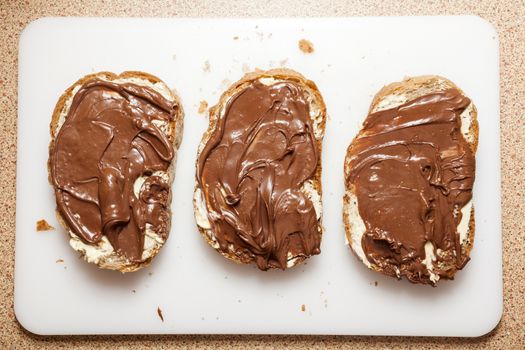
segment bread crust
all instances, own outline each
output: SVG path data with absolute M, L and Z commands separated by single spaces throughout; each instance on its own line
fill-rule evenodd
M 60 128 L 59 122 L 62 114 L 65 113 L 66 117 L 70 107 L 66 104 L 75 94 L 74 90 L 77 86 L 81 86 L 93 79 L 100 79 L 108 81 L 112 81 L 120 79 L 140 79 L 155 84 L 161 84 L 169 95 L 167 98 L 177 107 L 174 119 L 168 123 L 168 129 L 170 132 L 166 135 L 173 145 L 174 149 L 174 157 L 167 171 L 170 184 L 173 182 L 175 174 L 175 167 L 177 152 L 182 140 L 184 112 L 178 95 L 165 84 L 162 80 L 155 76 L 148 73 L 137 71 L 125 71 L 119 74 L 112 73 L 112 72 L 103 71 L 97 73 L 89 74 L 81 78 L 64 91 L 55 105 L 50 124 L 50 130 L 51 140 L 49 146 L 49 155 L 47 164 L 48 170 L 48 181 L 53 186 L 51 175 L 51 154 L 54 148 L 56 137 Z M 137 262 L 132 262 L 125 258 L 117 254 L 114 250 L 106 256 L 94 262 L 99 268 L 117 270 L 123 273 L 135 271 L 150 264 L 152 260 L 158 253 L 165 242 L 165 241 L 151 248 L 147 258 Z M 89 262 L 86 250 L 77 250 L 73 245 L 73 241 L 81 241 L 79 237 L 71 231 L 65 220 L 56 208 L 55 213 L 60 225 L 69 233 L 71 246 L 80 253 L 82 258 Z M 102 242 L 95 244 L 82 243 L 92 247 L 97 250 L 102 249 Z M 169 209 L 171 206 L 172 192 L 170 188 L 167 204 Z M 168 210 L 168 217 L 171 221 L 171 210 Z
M 385 86 L 374 96 L 369 109 L 368 114 L 375 112 L 383 99 L 392 95 L 402 95 L 406 96 L 406 101 L 410 101 L 422 96 L 452 88 L 456 89 L 466 96 L 460 88 L 447 78 L 435 75 L 424 75 L 426 76 L 408 77 L 399 82 L 395 82 Z M 352 184 L 348 184 L 343 199 L 343 220 L 347 244 L 350 246 L 357 257 L 362 260 L 356 252 L 356 248 L 352 239 L 351 220 L 349 213 L 351 194 L 355 196 L 356 191 Z M 471 101 L 472 108 L 470 124 L 468 133 L 472 141 L 466 140 L 474 155 L 477 149 L 479 136 L 479 126 L 477 118 L 477 110 L 473 102 Z M 475 232 L 475 213 L 474 204 L 472 204 L 468 227 L 468 235 L 466 240 L 461 243 L 463 253 L 468 257 L 473 247 Z M 351 170 L 349 163 L 355 142 L 361 135 L 362 128 L 347 148 L 344 166 L 344 174 L 346 179 Z M 361 261 L 371 269 L 378 272 L 383 272 L 380 267 L 367 261 Z
M 221 117 L 221 112 L 228 103 L 229 99 L 255 81 L 264 78 L 272 78 L 276 80 L 289 81 L 296 83 L 313 97 L 310 106 L 314 103 L 319 110 L 321 121 L 315 125 L 318 125 L 316 132 L 320 133 L 321 137 L 316 137 L 316 144 L 319 156 L 317 168 L 311 180 L 313 187 L 322 199 L 322 186 L 321 182 L 322 166 L 321 158 L 322 150 L 322 140 L 324 136 L 326 124 L 326 107 L 323 99 L 317 87 L 313 81 L 307 79 L 301 74 L 293 70 L 285 68 L 278 68 L 265 71 L 258 71 L 246 73 L 240 80 L 232 84 L 221 96 L 218 103 L 209 109 L 209 125 L 200 142 L 196 160 L 196 167 L 202 150 L 214 132 Z M 225 251 L 221 249 L 217 242 L 214 240 L 215 236 L 212 229 L 203 228 L 199 225 L 197 220 L 197 228 L 208 244 L 223 256 L 228 259 L 240 264 L 249 264 L 254 261 L 254 257 L 248 253 L 237 249 Z M 193 202 L 195 217 L 199 211 L 197 197 L 202 190 L 196 179 Z M 293 261 L 293 263 L 290 267 L 298 265 L 309 257 L 304 256 L 295 256 L 288 259 L 288 262 Z M 324 230 L 322 224 L 322 214 L 317 221 L 322 235 Z M 206 207 L 209 211 L 205 198 L 203 202 Z

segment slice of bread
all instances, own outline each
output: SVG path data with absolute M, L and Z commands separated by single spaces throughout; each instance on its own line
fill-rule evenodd
M 139 176 L 133 185 L 133 192 L 137 198 L 145 187 L 148 179 L 155 175 L 163 179 L 170 185 L 174 181 L 177 150 L 182 140 L 183 120 L 184 113 L 177 94 L 158 78 L 146 73 L 135 71 L 127 71 L 118 75 L 110 72 L 101 72 L 88 75 L 80 79 L 65 91 L 56 104 L 50 125 L 51 141 L 49 147 L 50 156 L 48 162 L 49 182 L 55 188 L 52 177 L 52 158 L 56 138 L 62 126 L 68 117 L 73 100 L 78 91 L 86 84 L 94 80 L 99 80 L 121 84 L 129 83 L 150 89 L 161 95 L 165 99 L 171 103 L 172 109 L 172 117 L 170 121 L 165 122 L 157 120 L 155 125 L 167 138 L 173 146 L 173 157 L 169 166 L 166 171 L 157 171 Z M 84 260 L 97 265 L 101 268 L 129 272 L 135 271 L 148 265 L 164 244 L 169 233 L 171 213 L 171 186 L 169 186 L 165 212 L 167 225 L 167 231 L 164 238 L 152 229 L 152 225 L 146 224 L 145 229 L 140 233 L 144 235 L 142 255 L 140 259 L 131 260 L 116 251 L 106 236 L 102 235 L 98 243 L 89 243 L 77 235 L 57 209 L 56 214 L 59 221 L 69 234 L 71 247 L 80 253 Z
M 326 108 L 322 97 L 315 84 L 298 73 L 289 69 L 274 69 L 267 71 L 258 71 L 247 74 L 223 93 L 218 104 L 209 109 L 209 126 L 200 143 L 197 156 L 197 177 L 193 202 L 197 226 L 204 239 L 223 256 L 237 263 L 246 264 L 258 261 L 253 252 L 233 244 L 228 244 L 225 248 L 221 248 L 210 220 L 210 215 L 218 215 L 206 200 L 207 196 L 204 189 L 200 186 L 198 178 L 198 166 L 201 153 L 210 139 L 218 130 L 219 121 L 225 117 L 225 111 L 229 103 L 235 96 L 255 83 L 259 82 L 267 86 L 282 82 L 289 82 L 300 88 L 306 99 L 309 107 L 309 114 L 318 156 L 317 166 L 312 176 L 302 183 L 301 192 L 312 202 L 317 220 L 318 243 L 320 244 L 323 229 L 321 224 L 322 214 L 321 158 L 322 140 L 324 136 L 326 119 Z M 264 266 L 257 264 L 262 271 L 271 268 L 286 269 L 299 264 L 312 255 L 321 252 L 317 246 L 317 252 L 308 255 L 295 253 L 289 250 L 287 254 L 285 266 L 272 265 Z M 255 235 L 251 231 L 249 235 Z
M 400 279 L 402 274 L 397 266 L 381 267 L 369 261 L 363 249 L 362 240 L 367 229 L 359 211 L 359 205 L 355 187 L 348 179 L 352 169 L 351 162 L 356 156 L 355 144 L 364 136 L 362 129 L 347 149 L 344 169 L 346 189 L 343 201 L 343 218 L 346 234 L 346 241 L 356 255 L 368 268 Z M 457 86 L 448 79 L 438 76 L 421 76 L 406 79 L 400 82 L 393 83 L 384 87 L 377 93 L 372 102 L 369 110 L 369 114 L 394 108 L 423 96 L 451 89 L 455 89 L 464 94 Z M 474 207 L 471 199 L 468 203 L 461 208 L 462 218 L 457 227 L 462 254 L 468 259 L 473 243 L 475 230 L 474 219 Z M 460 115 L 461 129 L 461 134 L 470 147 L 473 155 L 477 151 L 478 133 L 477 110 L 472 101 Z M 436 255 L 443 253 L 434 250 L 432 245 L 425 245 L 426 257 L 421 263 L 425 264 L 429 277 L 423 277 L 419 279 L 409 278 L 410 282 L 434 285 L 435 286 L 439 279 L 453 279 L 454 273 L 459 269 L 455 266 L 438 265 L 438 269 L 449 271 L 449 276 L 440 276 L 433 271 Z

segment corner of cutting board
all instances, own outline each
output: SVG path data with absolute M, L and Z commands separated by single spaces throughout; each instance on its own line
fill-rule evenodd
M 468 16 L 464 16 L 466 17 L 473 22 L 473 25 L 477 26 L 480 28 L 480 32 L 486 34 L 489 40 L 493 38 L 499 46 L 499 37 L 497 29 L 495 25 L 487 19 L 478 15 L 470 15 Z
M 27 40 L 30 40 L 31 36 L 38 34 L 41 29 L 40 27 L 44 26 L 54 18 L 51 17 L 42 17 L 34 20 L 28 23 L 21 32 L 19 39 L 19 47 L 21 52 L 21 49 L 24 45 Z
M 502 296 L 501 296 L 497 306 L 497 310 L 492 314 L 490 318 L 487 318 L 487 320 L 483 326 L 484 327 L 480 327 L 479 331 L 473 334 L 472 337 L 482 337 L 487 335 L 497 328 L 499 325 L 501 321 L 503 313 L 503 301 Z
M 15 290 L 14 303 L 14 309 L 15 317 L 21 327 L 26 331 L 33 334 L 38 335 L 44 335 L 47 334 L 38 328 L 37 321 L 37 315 L 32 315 L 28 312 L 27 308 L 26 303 L 21 303 L 20 297 Z

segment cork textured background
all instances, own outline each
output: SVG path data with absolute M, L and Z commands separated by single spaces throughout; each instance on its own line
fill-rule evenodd
M 292 348 L 305 349 L 325 348 L 382 349 L 388 348 L 405 349 L 472 349 L 480 347 L 498 349 L 525 349 L 525 224 L 523 218 L 525 187 L 525 171 L 523 165 L 525 158 L 525 0 L 501 1 L 389 1 L 380 0 L 358 1 L 278 1 L 273 0 L 257 1 L 126 1 L 92 0 L 19 1 L 1 0 L 0 5 L 0 153 L 1 160 L 0 175 L 2 186 L 0 193 L 1 212 L 0 224 L 0 349 L 46 349 L 69 348 L 88 349 L 113 348 L 118 349 L 141 348 L 228 349 L 232 347 L 258 349 Z M 21 31 L 29 22 L 44 16 L 204 17 L 360 16 L 407 15 L 449 15 L 453 14 L 475 14 L 487 19 L 496 27 L 500 38 L 501 98 L 502 213 L 504 292 L 504 308 L 502 320 L 495 330 L 483 337 L 473 339 L 451 338 L 361 337 L 333 336 L 81 336 L 45 337 L 33 335 L 19 326 L 13 311 L 13 286 L 15 226 L 18 43 Z

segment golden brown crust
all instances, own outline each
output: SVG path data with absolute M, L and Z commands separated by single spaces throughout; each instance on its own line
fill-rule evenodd
M 197 155 L 197 160 L 203 147 L 209 139 L 215 130 L 221 111 L 226 105 L 230 98 L 250 84 L 254 81 L 263 78 L 273 78 L 277 80 L 283 80 L 295 82 L 313 96 L 313 101 L 320 110 L 321 122 L 317 125 L 320 132 L 324 135 L 326 124 L 326 107 L 323 99 L 317 87 L 313 81 L 307 79 L 299 73 L 293 70 L 285 68 L 278 68 L 265 71 L 257 70 L 253 72 L 246 73 L 240 80 L 232 84 L 221 96 L 218 103 L 209 109 L 209 125 L 207 130 L 202 137 Z M 240 264 L 248 264 L 253 262 L 254 258 L 249 254 L 239 251 L 224 251 L 214 242 L 211 236 L 214 236 L 212 230 L 203 228 L 197 224 L 198 229 L 201 234 L 209 245 L 219 252 L 224 257 Z M 312 179 L 313 186 L 322 198 L 322 187 L 321 182 L 322 164 L 321 160 L 322 148 L 322 137 L 315 140 L 319 151 L 319 161 L 314 175 Z M 303 256 L 297 256 L 292 258 L 295 266 L 307 259 Z M 321 233 L 323 232 L 322 221 L 322 217 L 317 221 L 321 228 Z M 198 210 L 194 195 L 194 199 L 193 203 L 195 212 Z M 200 188 L 197 181 L 195 187 L 195 192 Z
M 385 86 L 375 95 L 371 103 L 368 113 L 374 112 L 382 100 L 389 95 L 405 95 L 408 101 L 427 94 L 451 88 L 455 88 L 464 95 L 463 91 L 449 79 L 440 76 L 432 75 L 409 77 L 400 82 L 395 82 Z M 477 118 L 477 109 L 472 101 L 471 125 L 470 123 L 469 134 L 472 135 L 472 142 L 466 140 L 474 154 L 477 149 L 479 134 L 479 126 Z M 469 222 L 469 232 L 465 243 L 462 243 L 462 249 L 467 256 L 469 256 L 473 246 L 475 231 L 475 224 L 474 205 L 472 205 Z M 343 208 L 343 219 L 345 230 L 345 234 L 349 245 L 354 251 L 350 221 L 350 217 Z M 345 179 L 350 172 L 349 161 L 352 154 L 354 141 L 361 136 L 361 129 L 347 148 L 344 166 Z M 355 193 L 355 187 L 350 184 L 343 198 L 343 205 L 345 209 L 348 205 L 350 200 L 349 192 Z M 382 272 L 381 268 L 371 263 L 369 268 L 375 271 Z
M 75 87 L 80 86 L 91 80 L 98 78 L 110 81 L 121 79 L 132 78 L 146 80 L 154 84 L 159 83 L 166 85 L 162 80 L 155 76 L 148 73 L 137 71 L 125 71 L 117 75 L 111 72 L 102 71 L 97 73 L 89 74 L 79 79 L 67 89 L 63 93 L 58 100 L 53 112 L 50 124 L 50 130 L 51 140 L 49 146 L 49 154 L 50 156 L 54 146 L 56 136 L 59 130 L 59 123 L 60 117 L 66 106 L 67 100 L 73 96 Z M 177 112 L 173 121 L 170 121 L 170 128 L 171 132 L 167 135 L 169 140 L 173 143 L 175 151 L 175 156 L 182 140 L 183 121 L 184 113 L 178 96 L 173 90 L 167 89 L 171 92 L 169 98 L 177 107 Z M 140 262 L 124 264 L 116 268 L 108 263 L 104 260 L 100 260 L 97 264 L 100 268 L 116 269 L 123 273 L 135 271 L 150 264 L 151 260 L 157 255 L 162 245 L 153 250 L 151 256 Z M 67 231 L 71 238 L 74 236 L 64 219 L 56 209 L 55 211 L 57 219 L 61 226 Z M 175 157 L 168 171 L 170 178 L 174 178 L 174 166 L 176 159 Z M 48 181 L 52 186 L 51 173 L 51 166 L 50 161 L 51 157 L 48 157 Z M 168 207 L 171 203 L 172 194 L 170 190 L 168 201 Z M 167 214 L 171 217 L 171 211 Z M 84 254 L 80 252 L 83 258 Z

